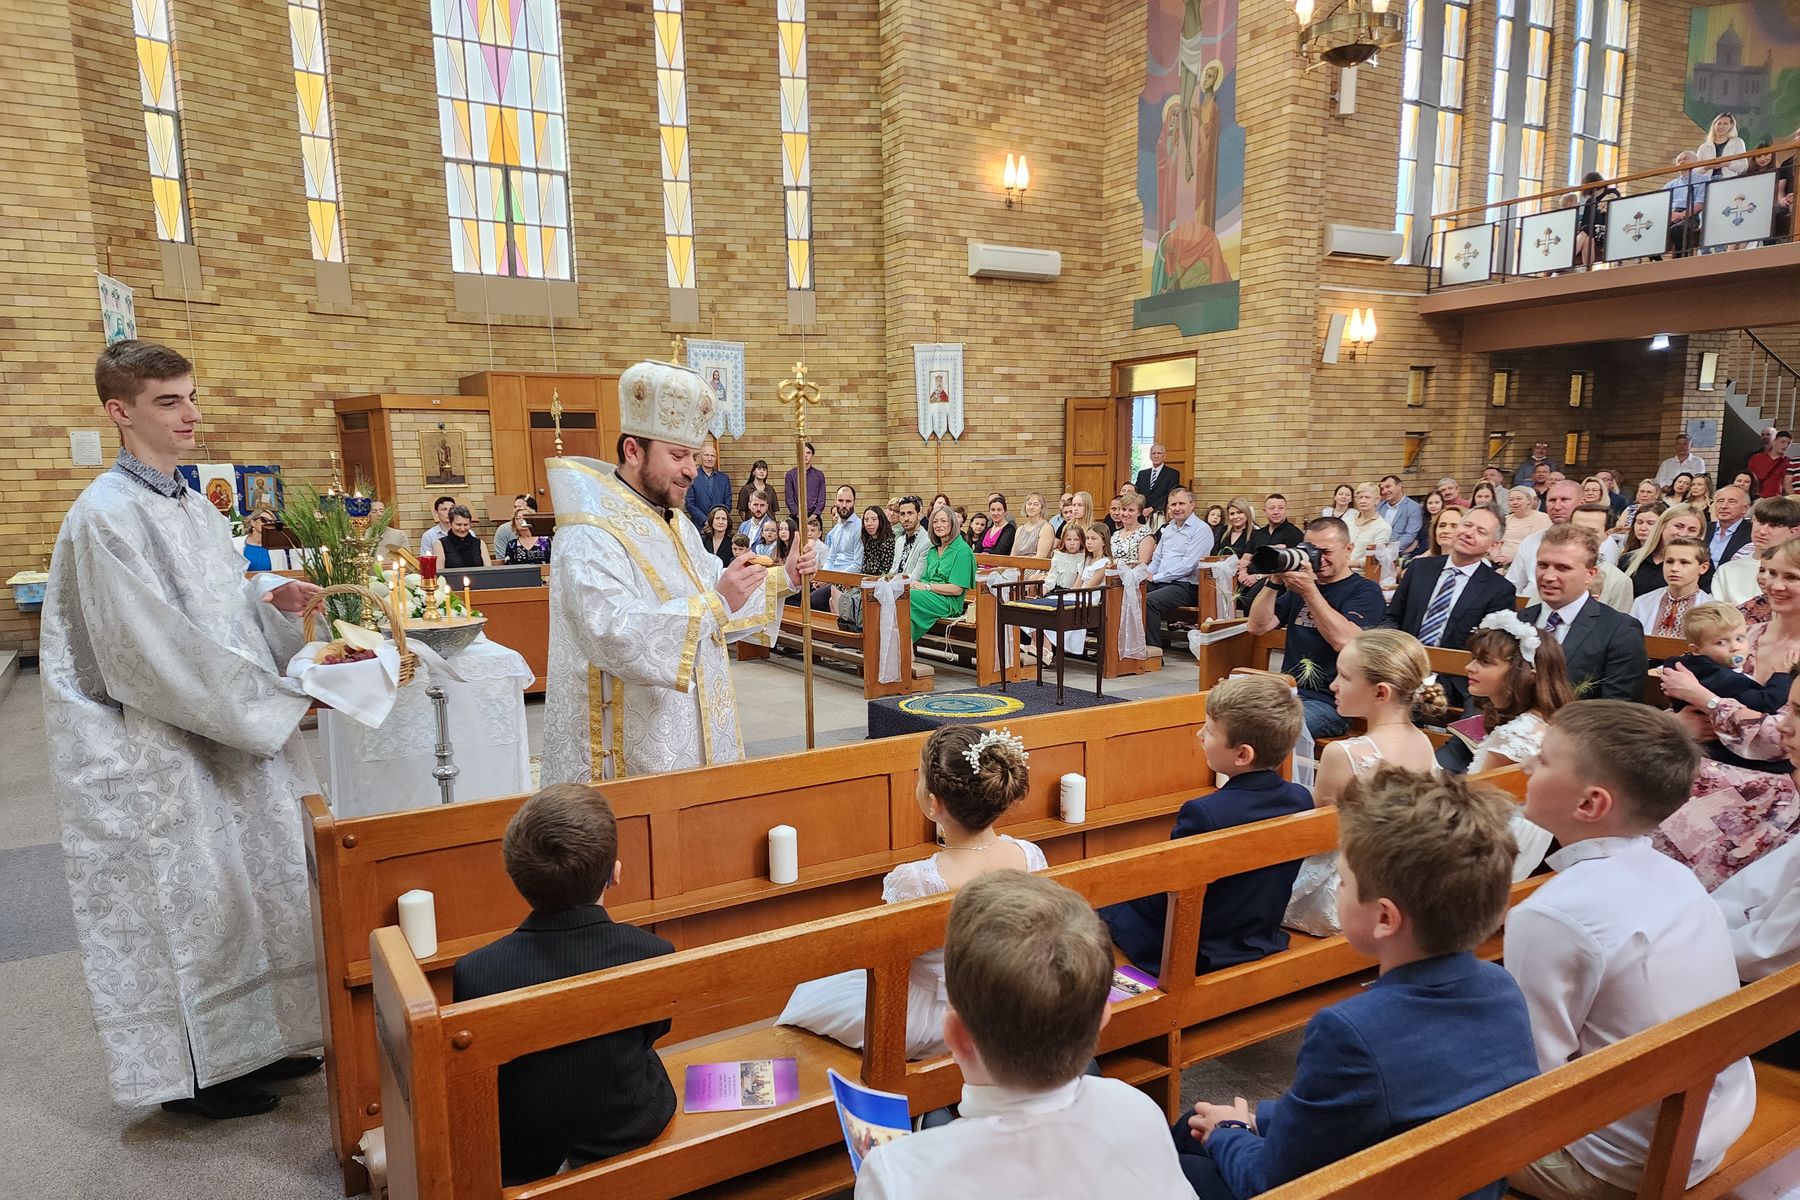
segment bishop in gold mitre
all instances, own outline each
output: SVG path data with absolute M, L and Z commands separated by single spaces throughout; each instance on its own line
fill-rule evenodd
M 736 761 L 744 756 L 726 645 L 744 637 L 771 644 L 780 619 L 783 596 L 797 589 L 800 576 L 816 568 L 810 548 L 779 567 L 762 566 L 746 555 L 723 568 L 682 510 L 685 494 L 698 469 L 697 454 L 708 434 L 715 396 L 696 372 L 675 364 L 643 361 L 620 377 L 620 436 L 614 465 L 576 456 L 548 460 L 548 477 L 557 522 L 550 593 L 549 672 L 542 759 L 542 783 L 589 782 Z

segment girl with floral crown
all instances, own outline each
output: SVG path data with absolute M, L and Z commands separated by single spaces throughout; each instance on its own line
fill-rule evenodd
M 994 823 L 1026 793 L 1029 777 L 1028 758 L 1022 740 L 1007 731 L 960 724 L 937 729 L 925 740 L 914 798 L 922 814 L 938 826 L 941 849 L 926 860 L 898 865 L 883 881 L 883 903 L 893 903 L 953 891 L 978 876 L 996 870 L 1044 871 L 1048 863 L 1038 846 L 994 831 Z M 778 1019 L 779 1023 L 802 1027 L 858 1049 L 863 1045 L 867 975 L 860 968 L 799 985 Z M 941 1033 L 947 1002 L 944 986 L 943 952 L 940 947 L 913 960 L 908 980 L 907 1056 L 915 1059 L 948 1053 Z

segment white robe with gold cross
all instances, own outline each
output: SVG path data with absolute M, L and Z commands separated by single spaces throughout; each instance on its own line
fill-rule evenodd
M 546 462 L 557 524 L 551 572 L 549 660 L 541 777 L 542 784 L 597 781 L 736 761 L 744 757 L 726 644 L 746 637 L 769 645 L 780 618 L 782 597 L 791 590 L 780 567 L 734 611 L 715 589 L 723 568 L 679 509 L 665 517 L 617 479 L 612 465 L 585 458 L 554 458 Z

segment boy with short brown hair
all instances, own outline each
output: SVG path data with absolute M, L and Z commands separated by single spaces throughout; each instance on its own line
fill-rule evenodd
M 507 827 L 501 847 L 508 875 L 534 911 L 514 932 L 461 958 L 454 969 L 453 1000 L 462 1001 L 673 953 L 672 944 L 646 931 L 612 921 L 601 903 L 605 890 L 619 882 L 616 821 L 605 797 L 591 786 L 570 783 L 546 787 L 526 800 Z M 660 1133 L 675 1113 L 676 1095 L 653 1043 L 668 1032 L 671 1023 L 662 1021 L 527 1055 L 498 1068 L 502 1182 L 510 1187 L 646 1145 Z
M 1672 716 L 1640 704 L 1596 699 L 1567 706 L 1555 715 L 1530 772 L 1523 815 L 1555 837 L 1563 847 L 1546 860 L 1557 873 L 1511 912 L 1506 923 L 1506 964 L 1526 996 L 1539 1066 L 1552 1069 L 1728 995 L 1739 987 L 1737 970 L 1724 917 L 1689 868 L 1656 851 L 1649 834 L 1688 800 L 1700 753 Z M 1650 1150 L 1657 1114 L 1652 1105 L 1516 1171 L 1511 1186 L 1541 1200 L 1606 1200 L 1635 1193 Z M 1700 1125 L 1687 1184 L 1692 1187 L 1714 1171 L 1754 1114 L 1755 1088 L 1749 1062 L 1741 1059 L 1716 1075 Z
M 1198 738 L 1209 770 L 1228 779 L 1221 788 L 1183 804 L 1170 837 L 1176 839 L 1311 810 L 1315 805 L 1307 789 L 1280 776 L 1281 765 L 1291 752 L 1304 722 L 1302 705 L 1283 679 L 1269 674 L 1253 674 L 1221 680 L 1205 697 L 1206 719 Z M 1257 868 L 1214 882 L 1206 892 L 1195 970 L 1204 973 L 1251 961 L 1288 948 L 1288 936 L 1281 923 L 1301 864 L 1297 861 Z M 1161 977 L 1168 895 L 1159 893 L 1103 908 L 1101 913 L 1119 946 L 1139 970 Z
M 1308 1024 L 1289 1092 L 1252 1110 L 1241 1096 L 1231 1105 L 1201 1103 L 1173 1130 L 1183 1167 L 1201 1200 L 1244 1200 L 1536 1075 L 1531 1032 L 1520 990 L 1505 971 L 1471 953 L 1499 924 L 1507 902 L 1516 846 L 1509 827 L 1511 804 L 1502 795 L 1457 776 L 1429 776 L 1382 765 L 1372 776 L 1356 778 L 1340 801 L 1340 913 L 1346 938 L 1354 948 L 1377 959 L 1381 975 L 1365 991 L 1317 1013 Z M 1497 1182 L 1473 1195 L 1498 1200 L 1505 1184 Z
M 1018 871 L 993 871 L 964 884 L 951 907 L 944 952 L 945 987 L 949 1003 L 943 1036 L 965 1079 L 958 1120 L 875 1147 L 864 1159 L 856 1183 L 857 1200 L 888 1200 L 893 1197 L 956 1200 L 967 1197 L 1127 1195 L 1179 1200 L 1191 1198 L 1155 1102 L 1126 1082 L 1084 1074 L 1107 1018 L 1113 959 L 1103 926 L 1083 898 L 1054 882 Z

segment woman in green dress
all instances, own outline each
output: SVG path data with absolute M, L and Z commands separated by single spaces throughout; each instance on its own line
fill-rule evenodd
M 972 548 L 960 537 L 954 514 L 948 507 L 939 507 L 931 513 L 928 527 L 931 541 L 919 579 L 912 584 L 910 592 L 911 618 L 911 638 L 915 643 L 939 620 L 955 618 L 964 612 L 966 590 L 974 586 L 975 562 Z

